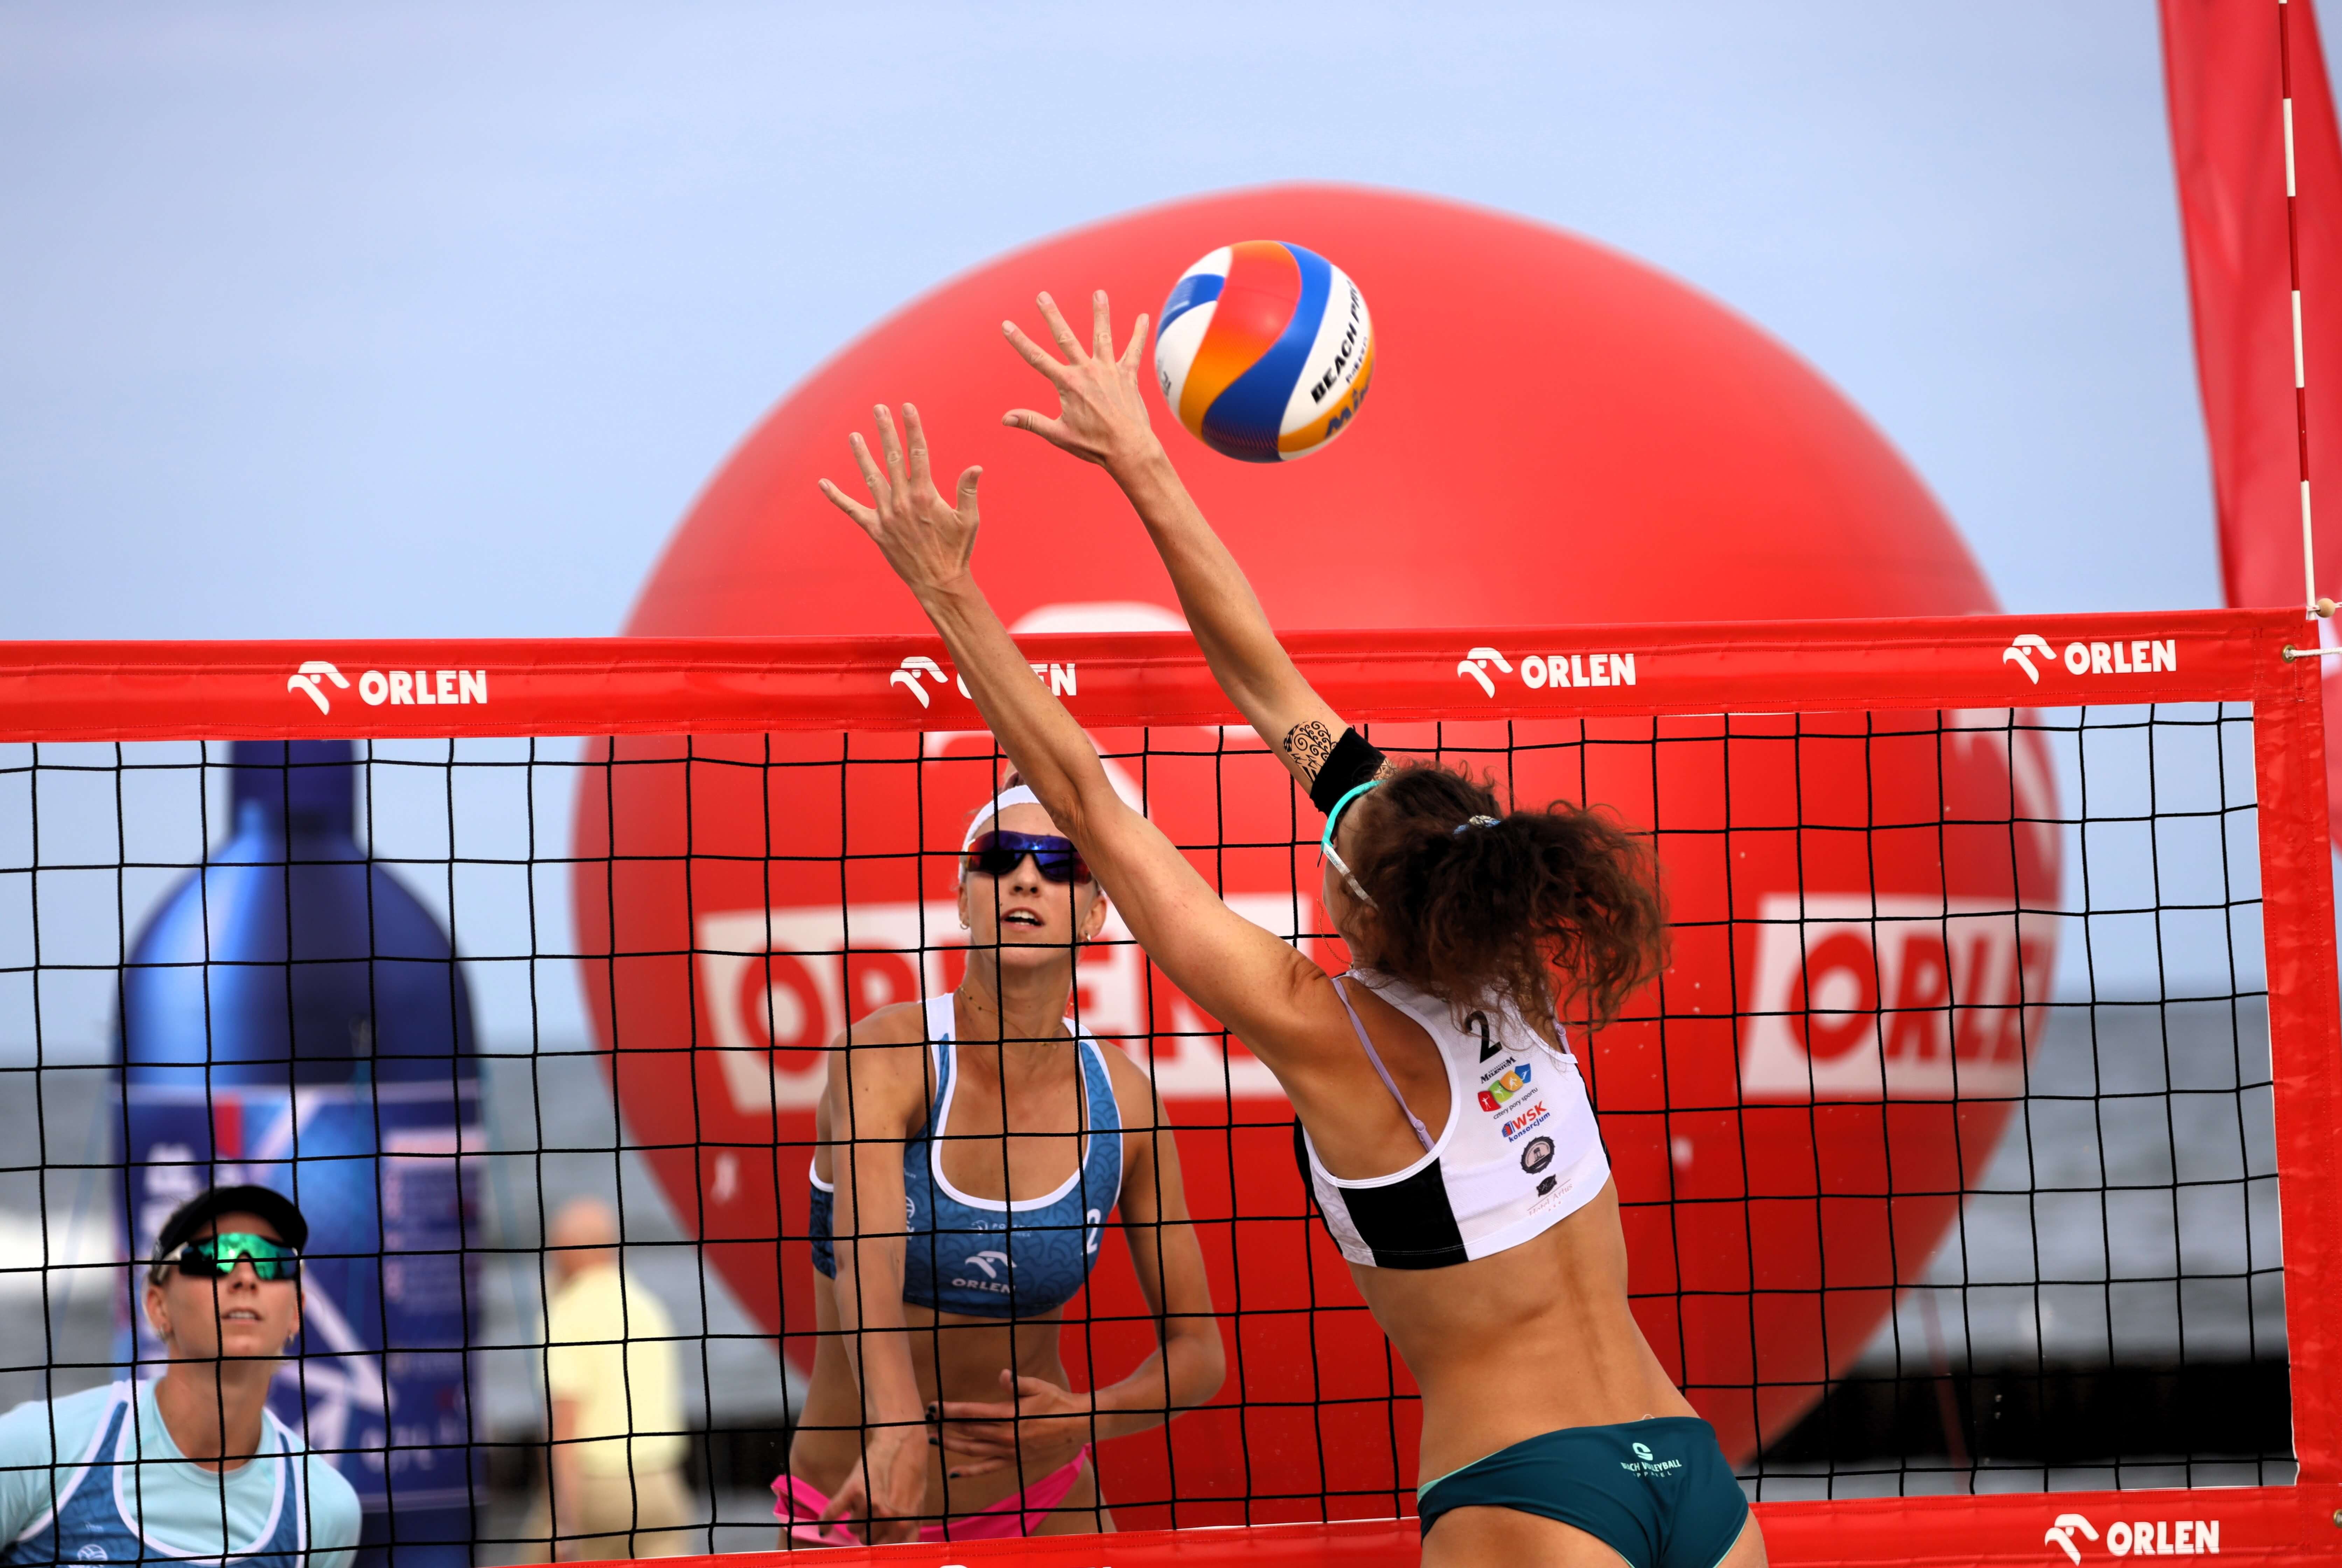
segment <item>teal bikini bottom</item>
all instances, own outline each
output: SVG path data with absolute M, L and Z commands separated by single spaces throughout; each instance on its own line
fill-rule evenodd
M 1424 1535 L 1450 1510 L 1472 1505 L 1506 1508 L 1555 1520 L 1586 1531 L 1610 1546 L 1634 1568 L 1713 1568 L 1734 1545 L 1749 1516 L 1749 1506 L 1707 1423 L 1696 1417 L 1663 1417 L 1617 1424 L 1564 1428 L 1525 1440 L 1436 1479 L 1418 1493 L 1418 1513 Z

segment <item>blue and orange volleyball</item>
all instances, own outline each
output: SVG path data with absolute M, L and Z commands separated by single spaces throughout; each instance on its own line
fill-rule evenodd
M 1361 291 L 1338 267 L 1306 247 L 1282 241 L 1246 241 L 1214 250 L 1183 273 L 1163 305 L 1154 346 L 1155 365 L 1165 399 L 1185 427 L 1219 453 L 1250 462 L 1287 462 L 1320 449 L 1347 427 L 1366 397 L 1375 360 L 1372 325 Z

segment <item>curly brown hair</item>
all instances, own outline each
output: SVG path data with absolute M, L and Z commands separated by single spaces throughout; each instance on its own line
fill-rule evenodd
M 1564 1007 L 1597 1028 L 1615 1017 L 1626 996 L 1665 968 L 1667 948 L 1666 914 L 1649 846 L 1605 813 L 1564 802 L 1506 814 L 1488 784 L 1429 763 L 1405 764 L 1369 796 L 1356 829 L 1352 870 L 1376 906 L 1369 914 L 1375 966 L 1458 1006 L 1501 997 L 1527 1016 Z M 1466 825 L 1476 816 L 1497 818 L 1492 824 Z

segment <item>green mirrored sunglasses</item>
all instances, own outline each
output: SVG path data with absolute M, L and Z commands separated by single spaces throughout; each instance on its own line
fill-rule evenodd
M 300 1268 L 299 1253 L 292 1246 L 253 1233 L 227 1233 L 187 1242 L 171 1256 L 181 1273 L 198 1278 L 223 1279 L 232 1274 L 238 1261 L 250 1260 L 257 1278 L 264 1281 L 288 1281 L 297 1279 Z

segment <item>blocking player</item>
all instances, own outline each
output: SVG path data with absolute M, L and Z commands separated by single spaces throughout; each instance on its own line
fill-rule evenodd
M 1666 1377 L 1631 1315 L 1616 1193 L 1557 1010 L 1566 1004 L 1602 1023 L 1664 963 L 1665 923 L 1647 851 L 1607 817 L 1569 806 L 1506 813 L 1477 782 L 1430 765 L 1393 766 L 1317 697 L 1279 644 L 1243 574 L 1181 487 L 1150 427 L 1136 380 L 1146 318 L 1117 357 L 1102 294 L 1086 351 L 1045 295 L 1041 304 L 1062 359 L 1004 323 L 1010 342 L 1059 392 L 1058 415 L 1013 410 L 1005 419 L 1108 470 L 1131 499 L 1168 566 L 1186 616 L 1223 688 L 1326 815 L 1323 904 L 1357 963 L 1336 977 L 1226 908 L 1176 848 L 1116 796 L 1075 720 L 1032 675 L 972 574 L 979 470 L 961 474 L 954 504 L 938 494 L 916 411 L 877 411 L 881 454 L 851 441 L 873 504 L 823 488 L 874 540 L 946 640 L 968 689 L 1008 755 L 1096 873 L 1154 962 L 1272 1067 L 1297 1109 L 1296 1156 L 1361 1292 L 1423 1392 L 1418 1500 L 1427 1563 L 1539 1563 L 1650 1568 L 1756 1568 L 1763 1541 L 1712 1433 Z

